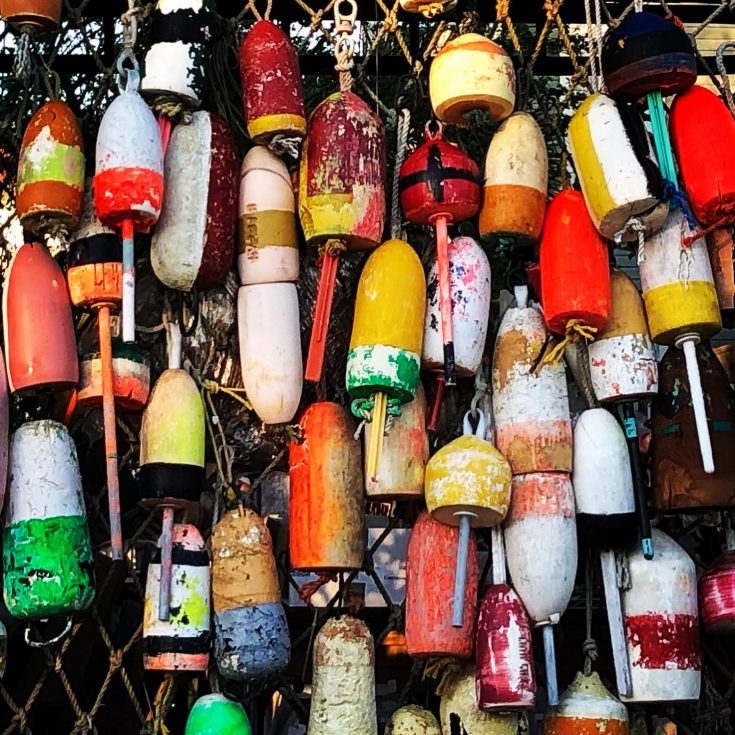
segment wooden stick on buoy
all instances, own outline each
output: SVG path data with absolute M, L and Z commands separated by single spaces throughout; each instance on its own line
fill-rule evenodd
M 134 246 L 134 225 L 131 219 L 127 219 L 122 222 L 123 262 L 123 290 L 122 313 L 122 337 L 124 342 L 130 343 L 135 341 L 135 269 Z
M 680 336 L 675 343 L 676 347 L 682 349 L 685 357 L 687 372 L 689 379 L 692 402 L 704 469 L 707 474 L 715 471 L 712 447 L 700 374 L 696 353 L 696 346 L 700 341 L 700 335 L 691 333 Z
M 307 381 L 316 382 L 321 378 L 325 353 L 327 332 L 332 308 L 339 261 L 340 248 L 326 246 L 323 253 L 314 314 L 314 321 L 311 333 L 304 377 Z
M 650 520 L 648 510 L 648 499 L 641 461 L 637 423 L 633 403 L 627 402 L 623 404 L 623 420 L 626 439 L 628 445 L 632 477 L 636 495 L 636 507 L 641 537 L 640 541 L 642 553 L 646 559 L 653 559 L 654 553 Z
M 436 253 L 438 273 L 440 309 L 441 314 L 442 334 L 444 349 L 444 363 L 446 384 L 452 386 L 455 381 L 455 367 L 454 340 L 452 320 L 452 305 L 450 287 L 450 269 L 448 247 L 448 217 L 441 213 L 431 220 L 436 229 L 437 247 Z
M 559 701 L 559 694 L 556 667 L 554 632 L 553 626 L 558 620 L 559 616 L 557 615 L 557 620 L 551 620 L 549 624 L 545 624 L 542 628 L 547 685 L 547 697 L 549 705 L 556 706 Z
M 600 557 L 608 620 L 615 667 L 617 688 L 620 696 L 630 696 L 632 688 L 628 656 L 626 645 L 626 636 L 620 594 L 617 579 L 617 567 L 614 549 L 600 550 Z

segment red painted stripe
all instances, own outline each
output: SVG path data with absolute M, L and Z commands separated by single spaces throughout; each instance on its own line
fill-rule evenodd
M 640 615 L 626 615 L 625 620 L 627 642 L 633 647 L 630 665 L 644 669 L 680 669 L 701 670 L 701 665 L 698 621 L 696 615 L 676 614 L 665 615 L 644 614 Z

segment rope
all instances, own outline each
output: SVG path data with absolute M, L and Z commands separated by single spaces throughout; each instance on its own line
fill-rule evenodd
M 540 367 L 549 364 L 557 364 L 561 359 L 567 346 L 583 339 L 587 342 L 593 341 L 598 329 L 587 325 L 583 320 L 577 319 L 572 319 L 567 322 L 565 336 L 556 346 L 545 354 L 540 363 Z
M 201 383 L 202 388 L 211 394 L 216 395 L 221 393 L 229 396 L 237 401 L 246 408 L 251 411 L 253 410 L 253 406 L 247 399 L 242 396 L 246 394 L 245 388 L 233 388 L 221 385 L 215 381 L 208 379 L 203 379 Z
M 718 46 L 716 53 L 716 65 L 721 77 L 722 83 L 721 89 L 728 107 L 733 115 L 735 115 L 735 101 L 733 98 L 730 82 L 729 75 L 726 68 L 724 60 L 724 54 L 727 49 L 731 48 L 735 48 L 735 41 L 726 41 Z
M 400 171 L 406 156 L 410 123 L 410 112 L 406 109 L 402 109 L 398 118 L 397 131 L 397 141 L 396 154 L 393 172 L 392 190 L 391 211 L 391 237 L 394 239 L 403 239 L 403 226 L 400 202 L 400 189 L 399 185 Z
M 20 80 L 27 81 L 30 76 L 32 69 L 32 57 L 33 41 L 29 32 L 23 32 L 18 40 L 13 65 L 13 72 L 16 78 Z
M 592 672 L 592 666 L 599 656 L 597 645 L 592 633 L 593 609 L 594 575 L 594 570 L 595 552 L 590 548 L 587 558 L 585 573 L 585 585 L 586 593 L 585 600 L 586 622 L 586 637 L 583 644 L 584 662 L 583 672 L 585 676 L 590 676 Z

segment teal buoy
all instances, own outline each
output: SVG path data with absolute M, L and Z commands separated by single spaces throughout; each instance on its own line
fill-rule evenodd
M 252 729 L 247 716 L 243 708 L 239 703 L 229 700 L 221 694 L 211 694 L 202 697 L 196 702 L 190 713 L 186 726 L 184 735 L 252 735 Z

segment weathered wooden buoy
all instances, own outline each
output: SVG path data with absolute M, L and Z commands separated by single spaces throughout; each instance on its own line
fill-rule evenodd
M 492 377 L 494 428 L 498 448 L 508 460 L 515 475 L 537 472 L 572 472 L 572 433 L 565 368 L 562 362 L 540 364 L 546 349 L 548 336 L 543 317 L 537 309 L 527 305 L 527 288 L 516 288 L 517 306 L 507 309 L 498 331 L 493 358 Z
M 642 120 L 637 113 L 602 94 L 596 93 L 586 99 L 577 110 L 569 124 L 569 144 L 589 214 L 602 236 L 609 239 L 637 240 L 639 231 L 649 235 L 662 227 L 669 207 L 663 200 L 662 178 L 652 155 Z
M 291 564 L 294 569 L 320 571 L 340 571 L 359 570 L 362 566 L 367 540 L 363 493 L 362 462 L 359 440 L 354 437 L 355 427 L 347 411 L 336 403 L 318 402 L 309 406 L 300 419 L 302 440 L 291 442 L 289 455 L 290 475 L 289 545 Z
M 300 164 L 298 205 L 299 215 L 307 244 L 319 248 L 322 255 L 322 266 L 305 374 L 307 381 L 319 381 L 321 374 L 339 253 L 343 250 L 361 250 L 375 248 L 380 244 L 385 218 L 386 199 L 385 194 L 386 152 L 385 132 L 381 120 L 363 100 L 350 91 L 341 91 L 332 95 L 317 106 L 310 118 L 308 134 L 304 144 Z
M 544 717 L 544 735 L 628 735 L 628 716 L 626 707 L 606 689 L 596 672 L 586 675 L 579 672 L 570 686 L 562 695 L 558 707 Z
M 383 439 L 383 446 L 376 476 L 371 478 L 365 462 L 365 491 L 368 498 L 386 500 L 407 500 L 423 498 L 425 469 L 429 456 L 429 443 L 426 428 L 426 400 L 420 380 L 414 399 L 403 406 L 400 416 L 396 418 L 390 431 Z M 364 450 L 370 445 L 373 424 L 371 422 L 364 425 Z
M 248 718 L 242 705 L 238 702 L 227 699 L 223 694 L 209 694 L 198 699 L 194 705 L 187 720 L 184 735 L 252 735 L 252 729 Z
M 46 247 L 38 243 L 23 245 L 15 254 L 5 275 L 3 294 L 4 343 L 9 387 L 12 393 L 44 388 L 64 390 L 77 386 L 79 378 L 79 367 L 69 294 L 63 273 Z
M 403 10 L 410 13 L 419 13 L 428 19 L 433 18 L 440 14 L 446 13 L 455 8 L 457 4 L 457 0 L 400 0 L 400 5 Z
M 441 735 L 438 723 L 435 716 L 431 712 L 416 705 L 408 705 L 395 711 L 386 725 L 386 735 Z
M 716 229 L 706 235 L 706 239 L 719 305 L 723 320 L 727 322 L 727 326 L 731 327 L 735 313 L 735 264 L 734 260 L 735 240 L 735 228 L 729 226 Z
M 631 697 L 621 697 L 624 702 L 668 702 L 697 700 L 700 694 L 701 668 L 696 572 L 694 563 L 687 553 L 670 537 L 658 529 L 653 529 L 653 540 L 656 553 L 652 560 L 646 560 L 638 549 L 628 556 L 631 588 L 622 593 L 628 652 L 631 667 L 632 693 Z
M 75 446 L 65 427 L 57 422 L 44 420 L 24 423 L 12 436 L 10 446 L 8 495 L 3 536 L 3 588 L 5 604 L 12 615 L 21 618 L 43 618 L 74 613 L 86 609 L 93 602 L 93 557 L 86 517 L 81 478 Z
M 533 116 L 526 112 L 516 112 L 502 123 L 491 140 L 485 160 L 483 203 L 479 218 L 479 232 L 482 237 L 514 237 L 522 241 L 537 242 L 540 238 L 544 217 L 548 184 L 548 155 L 543 135 Z
M 487 111 L 494 121 L 504 120 L 512 113 L 515 103 L 516 80 L 512 62 L 506 51 L 488 38 L 475 33 L 465 33 L 447 42 L 434 58 L 430 68 L 429 89 L 432 107 L 436 116 L 444 122 L 463 126 L 465 113 L 479 109 Z
M 461 629 L 452 625 L 453 601 L 450 591 L 454 586 L 454 567 L 459 546 L 459 529 L 434 520 L 429 513 L 422 513 L 412 529 L 407 552 L 406 575 L 406 622 L 405 629 L 408 651 L 413 658 L 430 658 L 436 656 L 448 656 L 467 659 L 472 656 L 474 645 L 474 629 L 477 600 L 478 575 L 476 542 L 474 536 L 470 535 L 467 568 L 467 581 L 464 592 L 465 613 Z
M 0 15 L 6 22 L 27 32 L 42 31 L 47 31 L 57 27 L 60 21 L 62 6 L 62 0 L 0 0 Z
M 208 112 L 200 111 L 193 114 L 189 122 L 174 127 L 165 156 L 165 190 L 161 215 L 151 242 L 151 263 L 158 279 L 169 288 L 188 292 L 192 287 L 207 289 L 222 283 L 233 265 L 237 215 L 237 192 L 240 163 L 236 143 L 228 126 L 220 117 Z
M 259 679 L 275 674 L 288 664 L 290 653 L 290 641 L 287 621 L 281 600 L 281 594 L 271 535 L 263 519 L 251 510 L 236 510 L 226 513 L 213 529 L 211 538 L 212 556 L 212 586 L 215 635 L 214 650 L 218 671 L 224 678 L 248 681 Z
M 295 196 L 289 172 L 283 161 L 265 146 L 254 146 L 248 152 L 243 161 L 241 172 L 239 202 L 239 248 L 238 267 L 241 283 L 245 285 L 273 282 L 296 282 L 299 276 L 299 259 Z
M 687 245 L 685 239 L 691 236 L 691 230 L 682 212 L 673 211 L 660 232 L 647 240 L 643 260 L 640 264 L 641 284 L 652 338 L 657 343 L 677 346 L 683 350 L 686 361 L 689 386 L 692 397 L 703 464 L 706 472 L 714 472 L 711 442 L 696 356 L 696 346 L 701 339 L 710 339 L 721 329 L 721 321 L 711 268 L 704 239 L 699 238 Z
M 214 8 L 214 0 L 158 0 L 152 16 L 151 43 L 144 60 L 141 90 L 148 97 L 191 108 L 200 107 L 205 86 L 205 72 L 209 47 L 211 14 Z
M 47 233 L 56 234 L 61 230 L 67 233 L 76 226 L 81 212 L 84 189 L 85 160 L 81 130 L 79 122 L 67 104 L 58 99 L 45 104 L 32 116 L 22 139 L 17 180 L 16 211 L 23 227 L 39 237 Z
M 426 301 L 426 282 L 422 265 L 417 253 L 406 241 L 393 239 L 384 243 L 369 256 L 359 279 L 346 370 L 346 387 L 352 402 L 352 413 L 362 420 L 370 420 L 373 425 L 366 454 L 367 475 L 371 478 L 377 477 L 383 443 L 384 429 L 389 411 L 394 416 L 400 412 L 400 406 L 414 399 L 420 377 L 420 359 Z
M 731 634 L 735 629 L 735 550 L 728 549 L 716 559 L 699 579 L 699 603 L 703 626 L 708 633 L 717 634 Z
M 374 670 L 375 654 L 372 634 L 363 622 L 349 616 L 329 619 L 316 636 L 314 644 L 311 706 L 308 729 L 309 735 L 343 735 L 347 732 L 365 735 L 378 735 L 375 696 L 375 674 Z
M 170 597 L 170 614 L 165 621 L 159 618 L 162 566 L 161 547 L 165 541 L 161 539 L 148 568 L 146 587 L 143 629 L 143 660 L 145 669 L 163 671 L 206 671 L 208 666 L 210 641 L 210 576 L 209 557 L 205 543 L 196 527 L 190 524 L 174 524 L 172 534 L 172 563 Z
M 299 405 L 303 384 L 302 359 L 299 320 L 299 308 L 296 287 L 294 283 L 265 283 L 240 287 L 238 294 L 238 327 L 242 380 L 248 399 L 259 417 L 267 424 L 278 424 L 292 421 Z
M 306 135 L 305 109 L 298 55 L 288 35 L 269 19 L 257 20 L 248 32 L 240 48 L 239 59 L 246 121 L 248 134 L 255 143 L 268 143 L 276 136 L 301 139 Z
M 709 408 L 708 430 L 710 431 L 715 469 L 714 473 L 707 473 L 697 459 L 699 451 L 697 437 L 696 420 L 692 406 L 692 392 L 688 383 L 684 356 L 677 350 L 668 349 L 660 364 L 660 383 L 659 394 L 653 403 L 652 420 L 652 463 L 651 492 L 654 508 L 660 512 L 702 511 L 706 509 L 729 508 L 735 503 L 735 456 L 732 450 L 735 439 L 735 401 L 726 373 L 707 343 L 696 346 L 696 355 L 705 405 Z

